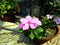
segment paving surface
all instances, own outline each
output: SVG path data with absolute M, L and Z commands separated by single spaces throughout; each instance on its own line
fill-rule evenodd
M 27 37 L 24 37 L 24 35 L 22 34 L 17 32 L 19 28 L 18 28 L 18 25 L 17 24 L 11 23 L 10 22 L 3 22 L 3 21 L 0 21 L 0 45 L 36 45 L 30 42 L 29 39 Z M 52 39 L 53 39 L 41 45 L 60 45 L 60 35 Z M 3 29 L 3 27 L 7 29 Z M 11 30 L 14 30 L 14 31 L 11 31 Z M 8 29 L 10 29 L 9 31 Z M 14 31 L 16 31 L 14 32 Z
M 60 45 L 60 35 L 57 37 L 56 37 L 49 41 L 41 45 Z
M 13 23 L 0 21 L 0 45 L 36 45 L 29 41 L 30 40 L 26 37 L 24 37 L 24 35 L 20 33 L 16 32 L 19 30 L 18 25 Z M 10 30 L 9 31 L 9 29 L 10 29 Z

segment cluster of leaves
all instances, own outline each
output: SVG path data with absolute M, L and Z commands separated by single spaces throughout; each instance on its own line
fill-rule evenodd
M 41 39 L 45 34 L 46 33 L 43 28 L 39 26 L 40 27 L 36 27 L 38 28 L 31 30 L 33 29 L 25 30 L 24 31 L 20 29 L 19 32 L 21 32 L 26 36 L 27 36 L 31 39 L 33 40 L 35 38 Z
M 60 13 L 58 12 L 60 8 L 60 3 L 59 5 L 60 1 L 60 0 L 46 0 L 42 1 L 44 0 L 40 0 L 40 5 L 39 3 L 40 9 L 40 14 L 45 14 L 49 13 L 50 14 L 54 14 L 54 12 L 56 16 L 56 12 Z M 41 2 L 42 2 L 42 3 L 41 4 Z M 57 11 L 57 9 L 58 9 L 58 10 Z
M 1 16 L 7 13 L 8 11 L 9 10 L 13 9 L 15 5 L 18 0 L 0 0 L 0 16 Z
M 44 16 L 42 16 L 42 25 L 43 23 L 42 27 L 47 28 L 55 28 L 56 27 L 56 23 L 54 21 L 55 15 L 52 19 L 48 19 Z
M 44 4 L 46 5 L 43 5 L 47 8 L 45 9 L 46 13 L 57 15 L 59 15 L 60 13 L 59 14 L 60 10 L 60 0 L 47 0 Z
M 54 15 L 60 15 L 60 0 L 54 0 L 54 3 L 50 3 L 55 9 L 53 12 Z

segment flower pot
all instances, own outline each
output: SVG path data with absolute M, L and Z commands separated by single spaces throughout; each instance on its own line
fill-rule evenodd
M 48 39 L 46 38 L 40 39 L 40 40 L 36 38 L 35 39 L 34 43 L 36 43 L 36 45 L 40 45 L 48 41 L 49 40 L 50 40 L 55 37 L 57 37 L 60 33 L 60 25 L 58 25 L 57 28 L 56 33 L 53 37 L 49 39 L 48 37 Z M 51 36 L 50 35 L 50 37 L 51 37 Z
M 57 26 L 58 31 L 56 35 L 54 36 L 57 37 L 60 33 L 60 25 Z

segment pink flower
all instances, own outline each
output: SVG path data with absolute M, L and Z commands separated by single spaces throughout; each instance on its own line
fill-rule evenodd
M 48 19 L 52 19 L 53 15 L 52 17 L 49 13 L 48 15 L 46 15 Z
M 41 21 L 39 21 L 39 19 L 35 17 L 33 18 L 29 15 L 24 18 L 21 18 L 20 21 L 21 22 L 19 26 L 20 28 L 24 30 L 28 30 L 29 28 L 34 29 L 39 25 L 42 25 Z

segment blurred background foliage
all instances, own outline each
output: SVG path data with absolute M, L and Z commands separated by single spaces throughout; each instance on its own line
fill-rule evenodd
M 44 0 L 39 0 L 40 11 L 40 15 L 41 13 L 46 14 L 44 15 L 49 14 L 60 15 L 60 0 L 46 0 L 42 1 Z M 43 12 L 44 10 L 44 13 Z
M 13 13 L 13 8 L 15 10 L 16 5 L 18 2 L 18 0 L 0 0 L 0 16 L 2 16 L 7 13 L 11 13 L 11 10 Z
M 20 4 L 21 11 L 20 12 L 21 15 L 25 15 L 30 14 L 30 15 L 39 16 L 37 17 L 42 16 L 47 14 L 60 15 L 60 0 L 21 0 L 19 4 Z
M 60 15 L 60 0 L 0 0 L 0 16 L 6 14 L 7 13 L 11 13 L 11 12 L 15 13 L 20 16 L 24 16 L 29 15 L 33 16 L 33 15 L 38 17 L 43 16 L 45 16 L 47 14 Z

